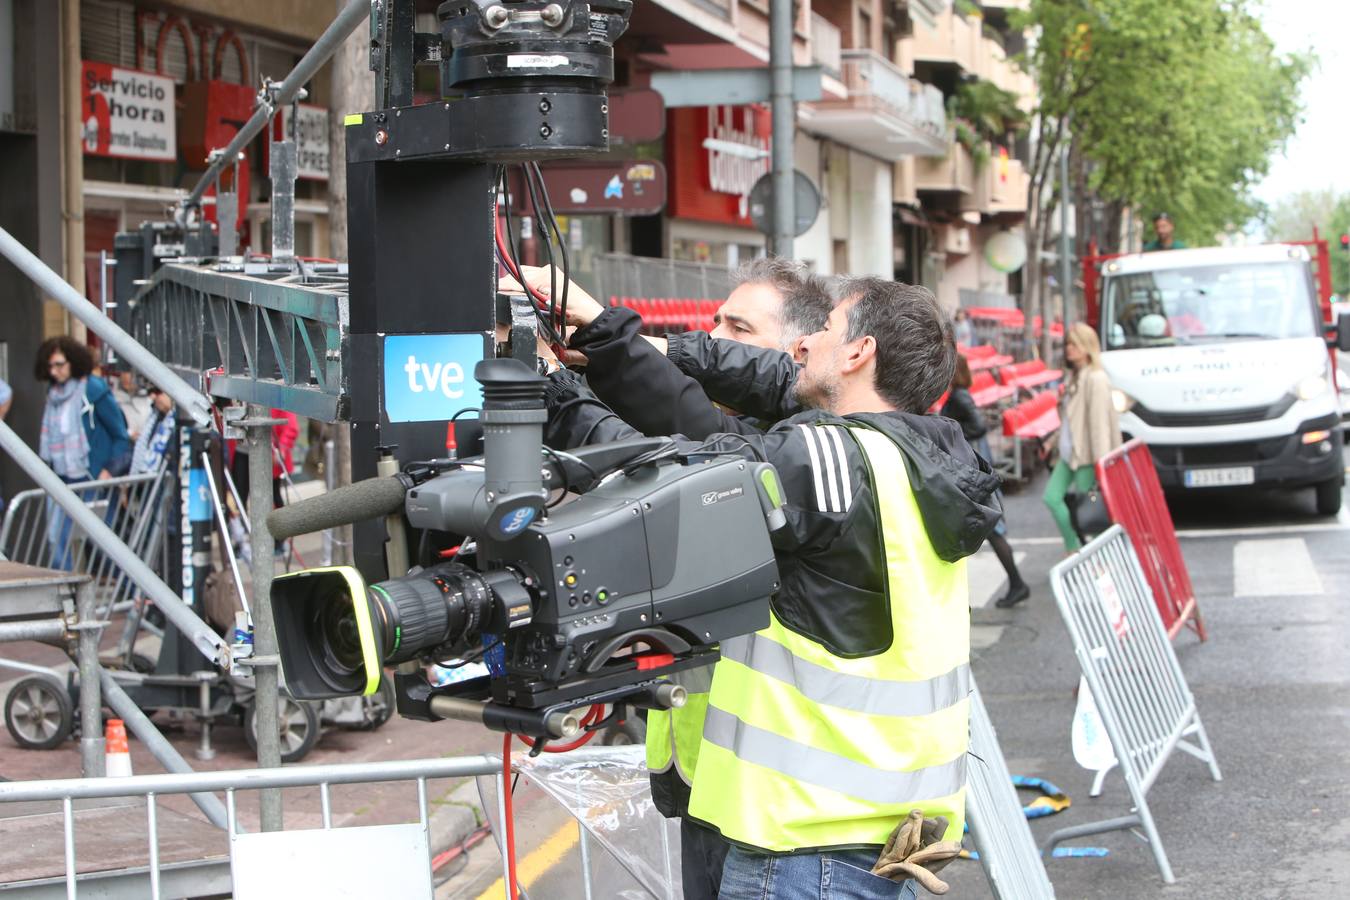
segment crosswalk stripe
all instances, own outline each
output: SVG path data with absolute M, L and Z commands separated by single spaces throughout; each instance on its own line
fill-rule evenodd
M 1237 541 L 1233 549 L 1233 561 L 1234 597 L 1273 597 L 1323 595 L 1324 588 L 1304 538 L 1282 538 L 1274 539 Z

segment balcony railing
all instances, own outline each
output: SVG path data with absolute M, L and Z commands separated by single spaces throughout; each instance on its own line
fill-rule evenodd
M 811 51 L 813 61 L 824 69 L 826 73 L 838 78 L 842 73 L 842 38 L 840 29 L 818 14 L 813 12 L 811 16 Z
M 937 136 L 946 131 L 945 110 L 940 90 L 909 77 L 892 63 L 870 50 L 843 50 L 842 54 L 844 78 L 852 105 L 878 108 L 912 124 L 919 130 Z

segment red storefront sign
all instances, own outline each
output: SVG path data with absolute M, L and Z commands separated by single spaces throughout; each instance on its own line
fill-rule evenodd
M 721 107 L 683 107 L 669 110 L 666 147 L 669 176 L 668 212 L 671 217 L 753 227 L 748 212 L 748 196 L 755 183 L 770 167 L 771 116 L 767 109 L 759 106 L 725 106 Z

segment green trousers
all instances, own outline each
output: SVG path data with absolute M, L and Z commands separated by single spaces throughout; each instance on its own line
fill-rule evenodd
M 1043 495 L 1043 501 L 1049 510 L 1061 534 L 1066 550 L 1071 552 L 1080 549 L 1082 544 L 1072 525 L 1069 509 L 1065 501 L 1065 496 L 1071 488 L 1080 494 L 1090 491 L 1095 484 L 1095 471 L 1093 466 L 1085 466 L 1072 470 L 1067 463 L 1061 459 L 1054 467 Z

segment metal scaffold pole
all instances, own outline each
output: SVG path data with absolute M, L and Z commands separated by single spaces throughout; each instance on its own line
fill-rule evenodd
M 794 161 L 795 105 L 793 95 L 793 0 L 772 0 L 770 11 L 770 49 L 772 136 L 771 157 L 773 193 L 773 210 L 770 252 L 787 259 L 793 257 L 793 240 L 795 216 L 794 203 Z
M 276 423 L 267 407 L 249 404 L 247 417 L 242 423 L 245 429 L 249 458 L 249 485 L 247 503 L 251 526 L 254 644 L 254 654 L 251 661 L 256 681 L 255 718 L 258 764 L 261 769 L 281 766 L 278 703 L 278 677 L 279 653 L 271 606 L 270 590 L 273 577 L 273 541 L 265 520 L 272 509 L 272 427 Z M 282 797 L 278 789 L 260 791 L 262 831 L 278 831 L 282 829 Z

